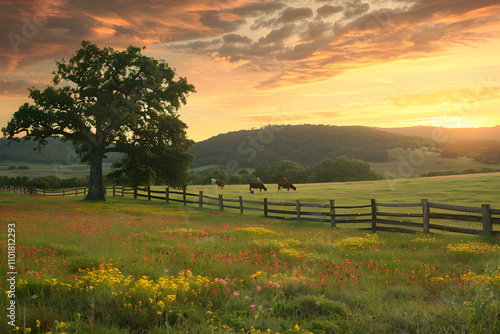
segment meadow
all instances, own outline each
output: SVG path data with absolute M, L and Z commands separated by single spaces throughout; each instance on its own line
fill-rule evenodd
M 0 193 L 0 216 L 2 258 L 1 275 L 5 278 L 7 270 L 7 225 L 15 224 L 17 271 L 15 297 L 17 304 L 16 327 L 9 326 L 5 317 L 0 320 L 1 332 L 16 333 L 403 333 L 500 333 L 500 241 L 497 236 L 472 236 L 452 234 L 406 235 L 379 232 L 374 235 L 356 230 L 333 229 L 327 224 L 276 221 L 255 213 L 240 215 L 232 212 L 127 198 L 109 198 L 105 203 L 82 202 L 79 198 L 30 196 L 22 194 Z M 433 194 L 431 189 L 399 194 L 405 187 L 416 188 L 411 180 L 405 180 L 387 194 L 380 190 L 382 182 L 320 185 L 300 185 L 295 193 L 268 191 L 267 195 L 293 199 L 303 196 L 314 201 L 328 197 L 353 202 L 372 197 L 405 200 Z M 455 178 L 433 178 L 434 192 L 443 191 L 441 197 L 469 203 L 475 193 L 461 199 L 454 190 L 460 185 Z M 488 192 L 493 175 L 467 180 L 486 192 L 484 200 L 498 203 L 498 195 Z M 237 185 L 214 191 L 250 195 L 247 189 Z M 8 288 L 4 280 L 0 286 L 2 296 L 0 308 L 8 308 Z M 484 201 L 480 196 L 471 202 Z
M 421 149 L 409 150 L 399 148 L 388 150 L 390 160 L 386 162 L 371 162 L 371 167 L 383 173 L 386 177 L 395 178 L 399 178 L 416 177 L 422 174 L 434 171 L 451 170 L 457 170 L 489 168 L 497 168 L 496 165 L 482 163 L 466 157 L 448 158 L 441 157 L 440 153 L 420 150 Z
M 211 185 L 199 186 L 188 186 L 187 191 L 195 194 L 202 190 L 207 196 L 216 196 L 221 194 L 225 197 L 234 198 L 241 196 L 245 199 L 262 201 L 264 197 L 274 201 L 293 202 L 298 199 L 305 202 L 328 204 L 328 201 L 333 199 L 339 205 L 365 205 L 370 204 L 370 199 L 375 199 L 380 202 L 387 203 L 406 203 L 419 202 L 422 198 L 430 201 L 449 204 L 479 206 L 484 203 L 491 204 L 491 207 L 500 209 L 500 193 L 498 189 L 500 173 L 489 173 L 487 174 L 475 174 L 460 176 L 448 176 L 402 179 L 390 179 L 378 181 L 301 184 L 295 184 L 298 190 L 282 191 L 278 192 L 276 184 L 266 183 L 267 191 L 256 191 L 251 195 L 248 185 L 227 185 L 221 190 Z M 164 191 L 165 187 L 158 186 L 152 188 Z

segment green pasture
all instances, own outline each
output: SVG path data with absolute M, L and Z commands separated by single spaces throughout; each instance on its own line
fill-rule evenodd
M 445 176 L 421 178 L 384 180 L 380 181 L 329 183 L 305 184 L 295 184 L 297 190 L 283 191 L 278 192 L 277 184 L 265 184 L 268 191 L 254 191 L 251 195 L 248 185 L 226 185 L 223 189 L 219 189 L 215 186 L 210 185 L 200 186 L 188 186 L 187 192 L 196 193 L 203 191 L 206 196 L 217 196 L 221 194 L 226 198 L 237 198 L 241 195 L 245 199 L 262 201 L 265 197 L 269 200 L 285 202 L 294 202 L 298 199 L 303 202 L 328 204 L 330 200 L 335 200 L 336 205 L 366 205 L 370 203 L 370 199 L 375 199 L 379 202 L 388 203 L 412 203 L 419 202 L 423 199 L 427 199 L 432 202 L 461 205 L 476 206 L 483 204 L 490 204 L 492 208 L 500 208 L 500 173 L 492 173 L 490 174 L 477 174 L 458 176 Z M 153 187 L 158 190 L 164 190 L 164 187 Z
M 389 161 L 385 162 L 374 162 L 370 163 L 373 169 L 380 171 L 388 178 L 406 178 L 417 177 L 422 174 L 435 171 L 451 170 L 479 169 L 484 168 L 497 168 L 497 165 L 486 164 L 472 160 L 472 159 L 463 157 L 453 158 L 442 158 L 439 153 L 427 151 L 423 151 L 419 149 L 413 150 L 398 149 L 389 150 Z

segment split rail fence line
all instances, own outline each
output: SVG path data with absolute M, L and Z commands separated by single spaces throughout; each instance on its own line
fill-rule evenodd
M 398 204 L 381 203 L 372 198 L 368 205 L 346 206 L 338 206 L 333 199 L 327 204 L 305 203 L 298 200 L 294 202 L 273 202 L 264 197 L 263 201 L 245 200 L 240 196 L 236 199 L 223 198 L 221 193 L 217 197 L 207 196 L 201 191 L 197 194 L 167 188 L 163 191 L 152 190 L 148 187 L 142 189 L 112 186 L 105 188 L 105 192 L 114 197 L 122 197 L 132 194 L 134 198 L 143 197 L 149 199 L 163 200 L 167 204 L 171 201 L 186 204 L 195 204 L 202 208 L 208 206 L 215 206 L 218 210 L 231 209 L 238 210 L 242 215 L 246 210 L 261 211 L 267 218 L 278 219 L 330 223 L 331 227 L 335 227 L 339 224 L 363 224 L 368 225 L 360 230 L 387 231 L 405 233 L 415 233 L 422 231 L 427 235 L 431 229 L 458 233 L 482 235 L 500 234 L 500 210 L 491 208 L 489 204 L 483 204 L 479 207 L 462 206 L 436 203 L 423 199 L 419 202 Z M 49 196 L 71 196 L 86 195 L 88 188 L 81 188 L 57 190 L 48 190 L 36 188 L 20 187 L 2 187 L 0 191 L 9 191 L 28 193 Z M 442 221 L 452 221 L 463 226 L 453 226 Z M 413 208 L 413 212 L 401 212 L 408 208 Z M 392 209 L 400 212 L 390 212 Z M 407 219 L 413 217 L 413 222 Z

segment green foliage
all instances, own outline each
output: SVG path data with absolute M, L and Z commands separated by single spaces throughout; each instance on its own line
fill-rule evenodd
M 210 172 L 208 176 L 208 180 L 214 178 L 218 180 L 222 180 L 226 182 L 226 183 L 229 182 L 230 178 L 230 174 L 225 170 L 220 168 L 216 168 Z
M 272 311 L 279 316 L 283 316 L 296 314 L 300 318 L 308 318 L 316 316 L 325 316 L 329 318 L 333 318 L 337 317 L 342 318 L 346 318 L 349 314 L 348 306 L 341 302 L 337 302 L 329 300 L 323 297 L 319 297 L 310 295 L 299 296 L 290 300 L 286 300 L 275 304 Z
M 442 143 L 437 146 L 441 149 L 441 155 L 444 157 L 453 158 L 461 156 L 471 158 L 475 161 L 487 164 L 496 164 L 500 163 L 500 142 L 496 140 L 471 140 L 467 141 L 462 141 Z
M 191 184 L 209 184 L 211 179 L 214 178 L 223 180 L 230 184 L 244 184 L 257 181 L 257 176 L 263 182 L 275 183 L 286 177 L 290 182 L 301 183 L 340 182 L 357 181 L 379 180 L 383 179 L 383 175 L 379 172 L 371 168 L 370 164 L 361 160 L 350 160 L 343 156 L 337 158 L 333 161 L 329 159 L 325 159 L 319 163 L 310 167 L 305 168 L 296 162 L 284 160 L 277 163 L 271 166 L 257 166 L 251 175 L 241 171 L 236 174 L 230 174 L 225 170 L 218 168 L 211 171 L 208 176 L 190 175 L 189 180 Z
M 435 171 L 421 174 L 420 176 L 423 177 L 444 176 L 447 175 L 462 175 L 471 174 L 486 173 L 490 173 L 499 172 L 500 170 L 496 169 L 488 168 L 475 169 L 469 168 L 470 169 L 460 170 L 451 170 Z
M 339 182 L 373 180 L 379 180 L 384 178 L 381 173 L 372 169 L 369 163 L 359 160 L 350 160 L 344 156 L 336 158 L 334 161 L 326 159 L 310 167 L 305 168 L 296 163 L 289 161 L 283 161 L 269 167 L 259 166 L 255 168 L 254 175 L 261 178 L 262 182 L 267 182 L 274 183 L 280 181 L 282 177 L 286 177 L 291 182 L 304 183 Z

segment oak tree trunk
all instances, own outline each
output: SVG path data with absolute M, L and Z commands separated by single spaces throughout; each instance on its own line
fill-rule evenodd
M 95 148 L 94 150 L 90 167 L 89 186 L 89 190 L 85 200 L 94 201 L 105 201 L 103 182 L 102 163 L 104 155 L 104 148 Z

